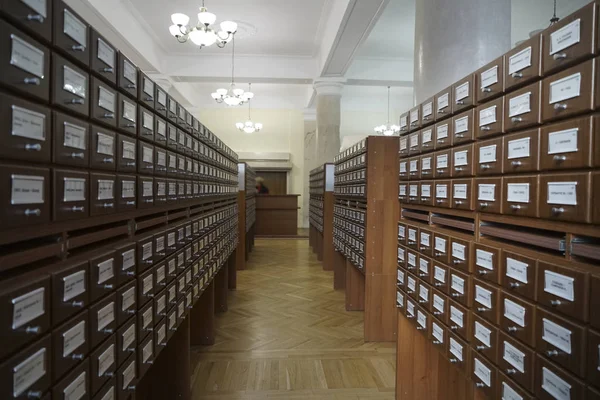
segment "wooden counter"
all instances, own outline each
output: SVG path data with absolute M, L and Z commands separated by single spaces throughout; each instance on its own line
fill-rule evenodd
M 272 236 L 296 236 L 298 224 L 298 194 L 293 194 L 289 195 L 256 195 L 256 220 L 255 224 L 256 228 L 255 235 Z

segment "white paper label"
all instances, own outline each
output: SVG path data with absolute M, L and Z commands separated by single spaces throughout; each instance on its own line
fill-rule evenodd
M 407 171 L 407 162 L 400 162 L 399 166 L 400 172 L 401 173 L 406 173 Z
M 525 371 L 525 354 L 515 347 L 508 342 L 505 341 L 504 344 L 503 359 L 507 361 L 509 364 L 522 373 L 526 372 Z
M 478 187 L 478 200 L 483 201 L 495 201 L 495 184 L 479 184 Z
M 550 83 L 550 89 L 549 104 L 552 104 L 580 96 L 581 82 L 581 73 L 577 73 Z
M 137 118 L 136 115 L 136 109 L 135 105 L 124 100 L 122 103 L 123 106 L 122 115 L 123 118 L 135 123 Z
M 142 187 L 143 191 L 142 196 L 145 197 L 152 197 L 153 195 L 153 182 L 151 181 L 143 181 Z
M 486 386 L 491 387 L 491 370 L 484 365 L 478 358 L 474 358 L 474 373 Z
M 142 328 L 146 328 L 147 327 L 151 324 L 153 320 L 152 318 L 153 314 L 153 310 L 151 306 L 148 310 L 146 310 L 142 316 Z
M 434 266 L 434 279 L 439 282 L 444 283 L 445 283 L 445 270 L 437 266 Z
M 439 139 L 447 138 L 448 136 L 448 124 L 443 124 L 445 125 L 437 126 L 436 129 L 436 139 L 441 140 Z
M 476 265 L 489 270 L 493 272 L 493 253 L 485 251 L 480 249 L 476 249 Z
M 452 257 L 463 261 L 465 260 L 465 252 L 466 246 L 456 242 L 452 242 Z
M 561 28 L 550 34 L 550 56 L 560 51 L 580 42 L 580 26 L 582 20 L 578 19 Z
M 468 165 L 468 150 L 463 150 L 465 151 L 454 152 L 454 166 L 461 166 Z
M 523 94 L 509 99 L 509 117 L 513 117 L 527 113 L 531 111 L 531 91 Z
M 407 139 L 408 138 L 404 137 L 400 139 L 400 150 L 406 150 L 407 148 Z
M 557 348 L 568 354 L 571 354 L 572 350 L 571 338 L 572 332 L 568 329 L 561 326 L 543 317 L 543 332 L 542 339 Z
M 492 307 L 492 292 L 478 285 L 475 285 L 475 301 L 489 309 L 493 308 Z
M 114 185 L 114 181 L 110 180 L 98 180 L 98 200 L 106 200 L 113 199 L 114 197 L 113 193 Z
M 421 187 L 421 197 L 426 198 L 430 198 L 431 196 L 431 185 L 427 184 L 422 184 Z
M 71 202 L 86 201 L 86 185 L 87 181 L 86 179 L 72 178 L 64 178 L 63 202 L 67 203 Z
M 99 332 L 103 330 L 107 326 L 114 321 L 114 301 L 101 308 L 97 313 L 97 331 Z
M 481 73 L 480 77 L 481 79 L 481 88 L 486 88 L 498 82 L 498 67 L 497 65 Z
M 458 360 L 462 362 L 463 360 L 463 347 L 459 342 L 452 338 L 450 338 L 449 341 L 449 345 L 450 353 L 454 355 Z
M 450 94 L 446 93 L 437 98 L 437 107 L 438 111 L 448 107 L 449 103 L 449 95 Z
M 410 136 L 410 146 L 411 148 L 418 147 L 419 143 L 419 138 L 418 134 L 415 134 Z
M 439 169 L 443 169 L 448 167 L 448 156 L 447 154 L 443 154 L 441 155 L 437 155 L 436 160 L 436 168 Z
M 428 130 L 423 130 L 421 136 L 422 140 L 422 144 L 428 143 L 431 142 L 432 138 L 432 129 L 426 129 Z
M 38 14 L 45 18 L 47 17 L 46 4 L 46 0 L 20 0 Z
M 165 324 L 162 324 L 157 330 L 157 337 L 156 335 L 157 340 L 157 344 L 161 345 L 162 343 L 163 345 L 166 337 L 166 328 Z
M 523 400 L 523 397 L 518 394 L 514 389 L 505 382 L 502 382 L 502 400 Z
M 410 229 L 409 227 L 408 233 L 409 233 L 408 237 L 410 241 L 416 242 L 416 230 L 414 229 Z
M 419 109 L 417 108 L 415 109 L 410 111 L 410 119 L 411 125 L 419 120 Z
M 70 275 L 63 278 L 64 289 L 63 300 L 65 302 L 83 293 L 85 293 L 86 289 L 86 271 L 82 270 Z
M 30 387 L 46 374 L 46 348 L 42 348 L 22 362 L 13 368 L 13 397 L 16 398 L 22 394 Z
M 149 147 L 143 147 L 143 159 L 142 159 L 144 163 L 150 163 L 150 165 L 153 161 L 153 148 Z
M 68 10 L 64 8 L 64 21 L 63 32 L 69 36 L 82 46 L 87 48 L 87 26 L 81 21 L 77 18 Z
M 551 395 L 557 400 L 571 400 L 571 385 L 565 381 L 545 367 L 543 367 L 542 370 L 543 374 L 542 383 L 542 388 Z
M 508 257 L 506 259 L 506 274 L 507 276 L 526 284 L 528 283 L 527 274 L 528 264 Z
M 122 254 L 123 261 L 122 270 L 125 271 L 135 266 L 135 249 L 133 249 L 127 251 L 123 253 Z
M 82 398 L 86 393 L 87 384 L 86 383 L 86 372 L 84 371 L 70 384 L 65 388 L 63 392 L 64 396 L 64 400 L 78 400 Z
M 64 139 L 63 146 L 83 150 L 87 149 L 87 131 L 85 127 L 82 127 L 66 122 L 64 124 Z
M 480 109 L 479 118 L 479 126 L 483 126 L 491 124 L 496 122 L 497 121 L 496 116 L 496 108 L 497 108 L 494 104 L 494 106 L 481 110 Z
M 104 88 L 104 87 L 100 86 L 99 89 L 98 106 L 104 109 L 113 113 L 115 112 L 115 94 Z
M 97 153 L 112 156 L 114 156 L 114 137 L 98 132 L 97 135 Z
M 447 185 L 436 185 L 436 198 L 441 199 L 447 199 L 447 189 L 448 191 Z
M 11 135 L 16 136 L 23 137 L 40 141 L 45 141 L 45 115 L 13 105 L 11 106 L 12 112 L 12 126 Z
M 454 184 L 453 187 L 453 195 L 454 199 L 467 199 L 467 184 Z
M 415 292 L 416 288 L 416 283 L 415 279 L 409 276 L 407 286 L 410 291 Z
M 135 143 L 123 140 L 122 143 L 122 158 L 124 159 L 131 160 L 135 160 L 136 158 L 136 152 Z
M 75 350 L 85 343 L 86 339 L 86 324 L 85 320 L 80 322 L 76 325 L 64 333 L 63 334 L 63 357 L 66 357 L 73 353 Z
M 469 96 L 469 82 L 467 81 L 461 85 L 455 88 L 455 101 L 459 101 Z
M 427 117 L 431 115 L 432 115 L 433 107 L 432 101 L 427 103 L 425 103 L 422 105 L 423 117 Z
M 418 172 L 418 160 L 412 160 L 411 159 L 409 168 L 410 172 Z
M 451 277 L 451 286 L 452 290 L 464 295 L 465 281 L 465 280 L 454 274 L 452 274 Z
M 430 235 L 426 233 L 421 232 L 421 244 L 428 247 L 430 246 Z
M 158 94 L 157 99 L 158 103 L 163 106 L 166 106 L 166 101 L 167 103 L 166 97 L 166 93 L 161 90 L 158 90 Z
M 466 116 L 455 120 L 454 123 L 455 130 L 455 134 L 457 134 L 468 131 L 469 127 L 469 118 L 470 117 Z
M 115 50 L 103 40 L 99 37 L 97 42 L 98 46 L 97 58 L 104 62 L 105 64 L 114 69 L 115 59 Z
M 514 140 L 508 142 L 508 159 L 512 159 L 525 158 L 530 156 L 530 143 L 531 139 L 528 137 Z
M 564 130 L 562 131 L 552 132 L 548 134 L 548 154 L 557 154 L 574 152 L 578 152 L 578 127 L 573 129 Z
M 418 195 L 418 185 L 409 185 L 409 196 L 412 197 L 417 197 Z
M 435 250 L 440 252 L 444 254 L 446 253 L 446 245 L 447 241 L 444 239 L 440 237 L 435 237 Z
M 509 299 L 504 299 L 504 317 L 516 323 L 521 327 L 525 327 L 526 309 L 520 305 L 514 302 Z
M 435 339 L 441 343 L 444 343 L 443 336 L 443 328 L 436 323 L 434 321 L 432 324 L 432 334 Z
M 122 388 L 123 390 L 127 389 L 129 385 L 133 380 L 135 378 L 136 370 L 135 360 L 134 360 L 126 368 L 123 372 L 123 384 Z
M 135 198 L 135 181 L 122 181 L 122 189 L 121 198 L 124 199 L 131 198 Z
M 528 67 L 531 66 L 531 60 L 532 50 L 531 46 L 524 49 L 510 57 L 509 58 L 509 76 Z
M 574 278 L 556 273 L 552 271 L 544 271 L 544 291 L 551 294 L 555 295 L 561 298 L 570 301 L 575 301 L 574 282 Z
M 157 196 L 162 197 L 166 195 L 166 186 L 165 182 L 157 182 L 157 190 L 156 192 Z
M 121 310 L 124 311 L 128 310 L 129 308 L 135 304 L 135 287 L 132 287 L 126 291 L 122 294 L 122 305 Z
M 98 358 L 98 377 L 102 377 L 109 368 L 114 364 L 115 360 L 115 347 L 112 343 Z
M 477 339 L 487 347 L 490 348 L 491 346 L 491 330 L 488 329 L 483 325 L 477 321 L 475 321 L 474 328 L 474 337 Z
M 547 204 L 566 205 L 570 205 L 574 206 L 577 205 L 577 182 L 548 182 L 547 186 L 548 194 L 547 200 Z
M 507 183 L 507 201 L 510 202 L 525 203 L 529 203 L 529 199 L 530 185 L 529 183 Z
M 405 184 L 401 184 L 399 188 L 399 196 L 406 196 L 406 186 Z
M 153 246 L 152 242 L 149 242 L 142 245 L 142 247 L 143 254 L 142 255 L 142 260 L 146 260 L 152 257 L 153 251 Z
M 436 294 L 434 294 L 433 297 L 433 307 L 441 313 L 443 313 L 444 312 L 445 302 L 444 298 L 443 298 Z
M 418 325 L 422 327 L 422 328 L 426 328 L 427 324 L 427 319 L 426 314 L 425 314 L 419 310 L 417 312 L 417 321 Z
M 400 127 L 402 131 L 404 127 L 405 129 L 408 124 L 408 117 L 406 116 L 401 116 L 400 119 Z
M 143 91 L 152 98 L 153 98 L 154 94 L 154 84 L 150 79 L 146 78 L 144 78 Z
M 124 60 L 123 61 L 124 68 L 123 71 L 123 77 L 133 84 L 137 84 L 137 71 L 134 65 L 129 62 L 130 61 Z
M 129 347 L 135 340 L 136 336 L 136 326 L 137 325 L 133 324 L 123 333 L 122 337 L 123 341 L 122 347 L 122 351 L 126 351 Z
M 65 65 L 63 68 L 63 89 L 66 91 L 85 99 L 87 91 L 87 78 L 83 75 L 77 72 L 69 67 Z
M 153 341 L 151 340 L 149 340 L 142 350 L 142 360 L 143 362 L 147 362 L 153 354 Z
M 41 79 L 44 79 L 44 69 L 45 65 L 44 52 L 15 35 L 11 33 L 11 55 L 10 64 L 16 66 L 16 67 L 34 75 Z
M 407 314 L 414 317 L 415 313 L 415 305 L 411 301 L 407 300 L 406 305 Z
M 420 285 L 419 288 L 419 297 L 423 300 L 428 301 L 429 290 L 426 286 L 422 285 Z
M 450 308 L 450 320 L 455 323 L 461 328 L 464 326 L 463 319 L 464 321 L 464 313 L 457 308 L 451 305 Z

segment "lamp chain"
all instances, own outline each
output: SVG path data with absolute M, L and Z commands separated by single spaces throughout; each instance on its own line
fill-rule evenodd
M 388 115 L 387 122 L 389 126 L 390 118 L 390 86 L 388 86 Z
M 553 16 L 550 21 L 551 26 L 552 25 L 559 21 L 559 19 L 557 16 L 557 0 L 554 0 L 554 11 Z
M 232 39 L 232 86 L 234 83 L 234 62 L 235 44 L 235 34 Z

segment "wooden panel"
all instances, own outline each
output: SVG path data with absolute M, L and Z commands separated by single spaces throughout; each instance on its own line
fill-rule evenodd
M 283 195 L 287 194 L 287 172 L 285 171 L 282 172 L 278 171 L 266 171 L 256 170 L 256 176 L 264 179 L 264 184 L 269 190 L 269 194 L 274 195 Z
M 346 308 L 347 311 L 363 311 L 365 308 L 365 276 L 346 259 L 346 286 L 345 290 Z M 395 310 L 395 304 L 393 300 L 388 300 Z
M 257 207 L 256 214 L 256 235 L 263 235 L 288 236 L 295 236 L 297 233 L 297 210 L 272 210 L 258 209 Z

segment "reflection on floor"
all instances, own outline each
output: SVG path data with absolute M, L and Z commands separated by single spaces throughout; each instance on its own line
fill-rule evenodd
M 257 240 L 247 271 L 238 271 L 238 289 L 229 296 L 229 311 L 217 317 L 217 343 L 210 347 L 196 347 L 192 349 L 192 399 L 197 400 L 261 400 L 266 399 L 323 400 L 394 399 L 395 373 L 395 343 L 363 343 L 363 312 L 345 312 L 343 291 L 332 291 L 332 273 L 324 271 L 309 247 L 307 240 Z

